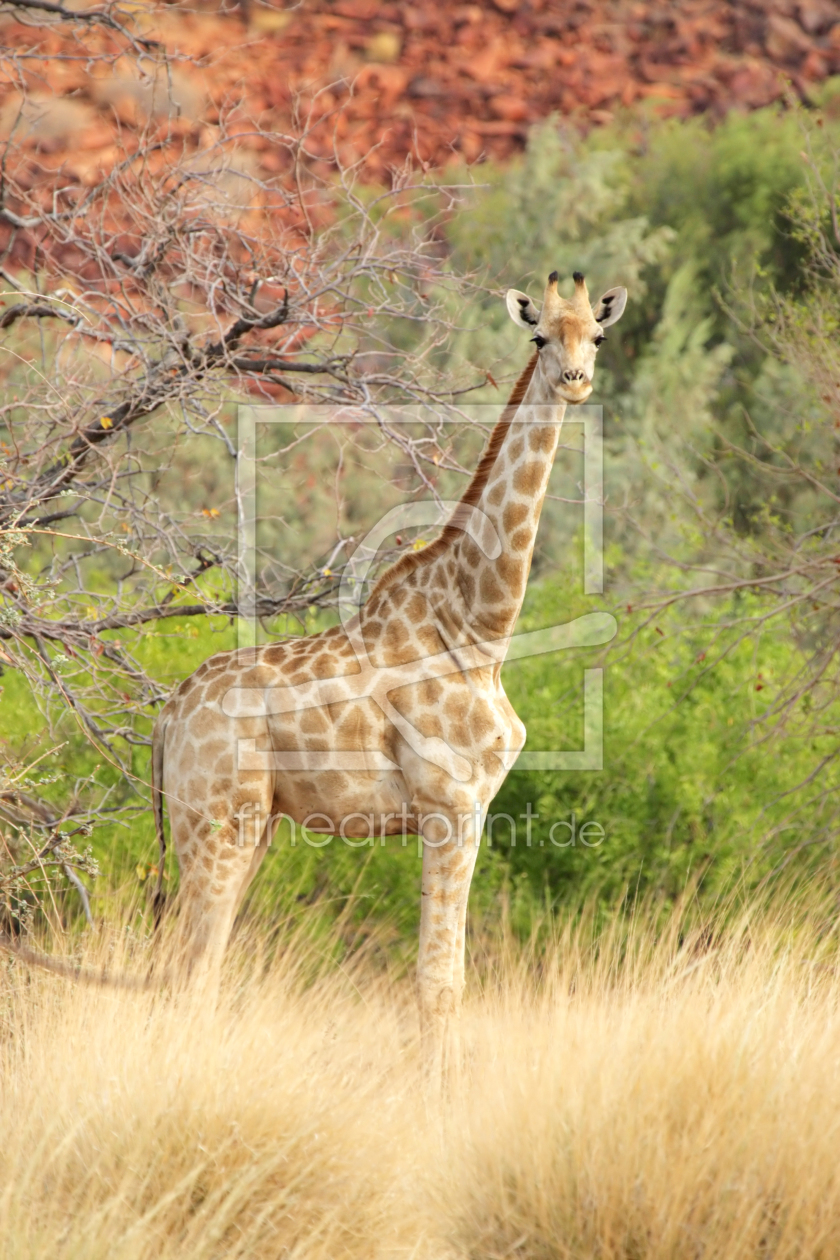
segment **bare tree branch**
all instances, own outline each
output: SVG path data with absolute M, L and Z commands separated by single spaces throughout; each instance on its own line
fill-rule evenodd
M 174 70 L 159 47 L 133 33 L 134 17 L 109 4 L 76 12 L 53 0 L 10 0 L 0 7 L 34 24 L 31 48 L 20 41 L 0 52 L 17 104 L 17 118 L 0 147 L 0 273 L 11 292 L 0 319 L 0 663 L 24 679 L 45 734 L 94 747 L 112 782 L 58 774 L 43 788 L 50 818 L 71 817 L 81 826 L 115 826 L 148 801 L 147 773 L 132 754 L 148 745 L 151 719 L 172 682 L 147 650 L 156 635 L 185 639 L 229 624 L 248 611 L 265 627 L 334 607 L 354 531 L 343 528 L 341 477 L 373 476 L 384 494 L 394 481 L 441 501 L 440 478 L 462 475 L 441 427 L 453 419 L 469 438 L 470 420 L 450 405 L 473 385 L 439 372 L 440 347 L 457 327 L 457 306 L 472 282 L 452 271 L 439 226 L 462 194 L 404 169 L 378 191 L 357 187 L 358 169 L 337 164 L 334 142 L 326 162 L 316 109 L 301 109 L 297 132 L 244 127 L 235 95 L 201 127 L 183 126 L 176 110 L 115 131 L 107 167 L 82 178 L 70 160 L 51 165 L 36 128 L 44 96 L 33 91 L 33 64 L 47 84 L 62 45 L 112 74 L 119 58 L 132 66 L 130 83 L 170 83 Z M 329 425 L 283 440 L 275 428 L 252 458 L 270 508 L 261 520 L 254 590 L 244 590 L 237 533 L 242 509 L 236 406 L 253 403 L 356 409 L 369 421 L 344 436 L 334 469 L 321 467 L 338 440 Z M 333 531 L 318 542 L 303 537 L 294 493 L 284 501 L 268 493 L 282 477 L 296 475 L 300 461 Z M 17 847 L 46 820 L 31 811 L 11 821 L 0 781 L 0 812 Z M 74 884 L 78 863 L 58 841 L 51 873 Z M 396 403 L 415 409 L 412 426 L 391 424 L 383 409 Z M 6 855 L 18 888 L 36 870 Z M 2 752 L 15 767 L 24 755 L 12 734 Z M 279 173 L 270 175 L 254 155 L 269 149 Z M 41 800 L 38 783 L 7 788 Z

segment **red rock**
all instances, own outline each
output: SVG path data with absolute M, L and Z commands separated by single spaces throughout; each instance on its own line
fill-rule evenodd
M 527 105 L 520 97 L 504 94 L 500 94 L 491 98 L 490 105 L 491 111 L 499 118 L 514 122 L 527 120 L 529 111 Z
M 828 70 L 828 66 L 826 61 L 816 49 L 812 49 L 808 54 L 801 68 L 802 76 L 808 80 L 822 80 L 827 76 Z
M 333 6 L 334 12 L 340 16 L 355 19 L 366 22 L 376 17 L 379 6 L 376 0 L 341 0 Z
M 798 8 L 800 24 L 809 34 L 814 35 L 827 30 L 837 18 L 837 4 L 832 0 L 799 0 Z
M 201 128 L 240 101 L 239 117 L 248 119 L 270 115 L 265 124 L 287 130 L 296 91 L 303 87 L 312 115 L 311 144 L 326 172 L 338 143 L 342 160 L 353 161 L 370 145 L 379 145 L 366 170 L 381 179 L 418 147 L 424 162 L 449 162 L 456 151 L 471 161 L 482 155 L 502 158 L 524 145 L 528 124 L 558 111 L 574 116 L 577 125 L 603 124 L 614 109 L 649 97 L 657 110 L 682 114 L 760 106 L 780 96 L 779 71 L 786 73 L 801 93 L 840 68 L 840 6 L 836 0 L 709 0 L 573 0 L 486 0 L 450 5 L 418 0 L 404 7 L 374 0 L 305 0 L 284 23 L 270 24 L 258 35 L 234 14 L 187 13 L 167 4 L 155 34 L 173 51 L 211 56 L 200 83 L 212 100 L 195 124 L 170 118 L 171 136 L 181 144 L 197 145 Z M 84 150 L 62 134 L 46 140 L 26 179 L 49 200 L 49 189 L 71 165 L 85 182 L 115 159 L 116 121 L 112 107 L 102 106 L 87 124 Z M 91 81 L 81 72 L 75 35 L 59 27 L 39 28 L 40 48 L 59 59 L 27 62 L 33 83 L 49 83 L 57 101 L 91 102 Z M 14 50 L 32 47 L 33 29 L 11 21 L 3 30 L 4 43 Z M 284 156 L 256 139 L 251 142 L 265 171 L 288 169 Z M 127 139 L 143 124 L 139 114 L 120 107 L 122 133 Z M 11 86 L 0 87 L 0 136 L 13 101 Z
M 640 85 L 638 90 L 639 95 L 648 98 L 656 98 L 680 100 L 684 98 L 686 94 L 684 89 L 670 83 L 664 82 L 659 82 L 655 83 Z
M 759 108 L 770 103 L 782 94 L 782 79 L 780 73 L 775 68 L 758 62 L 738 68 L 730 81 L 729 88 L 736 103 L 752 108 Z
M 502 136 L 515 137 L 520 136 L 524 138 L 527 134 L 527 128 L 520 123 L 510 120 L 493 120 L 491 121 L 479 121 L 474 124 L 477 131 L 484 136 Z
M 369 88 L 376 93 L 382 109 L 390 109 L 400 97 L 404 96 L 408 83 L 408 73 L 403 67 L 395 65 L 370 64 L 361 70 L 355 80 L 355 86 L 358 91 Z
M 812 41 L 797 23 L 791 19 L 775 13 L 768 18 L 767 26 L 768 31 L 765 43 L 767 51 L 771 57 L 782 62 L 798 60 L 811 49 Z

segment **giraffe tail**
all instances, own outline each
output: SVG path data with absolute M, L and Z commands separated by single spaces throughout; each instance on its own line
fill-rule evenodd
M 159 847 L 159 856 L 157 880 L 153 900 L 154 928 L 158 928 L 165 908 L 166 898 L 163 886 L 166 856 L 166 840 L 164 828 L 163 803 L 163 770 L 166 723 L 155 723 L 152 744 L 151 783 L 155 826 Z

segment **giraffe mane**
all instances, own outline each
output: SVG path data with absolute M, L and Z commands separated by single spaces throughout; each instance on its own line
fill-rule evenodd
M 476 469 L 459 503 L 438 538 L 421 551 L 408 553 L 400 558 L 378 578 L 371 592 L 371 596 L 383 590 L 418 566 L 433 559 L 462 532 L 461 520 L 465 509 L 477 504 L 488 481 L 510 425 L 523 399 L 536 367 L 539 355 L 535 352 L 517 380 L 503 411 L 492 432 Z
M 516 382 L 503 412 L 493 430 L 474 474 L 460 501 L 460 506 L 473 506 L 477 504 L 486 485 L 510 425 L 522 401 L 535 369 L 538 356 L 535 352 Z M 453 526 L 448 523 L 444 532 Z

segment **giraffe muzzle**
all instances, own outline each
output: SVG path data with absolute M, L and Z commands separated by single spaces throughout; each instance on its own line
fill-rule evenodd
M 559 387 L 559 391 L 566 401 L 572 403 L 581 403 L 587 399 L 591 393 L 593 386 L 583 369 L 568 369 L 562 373 Z

